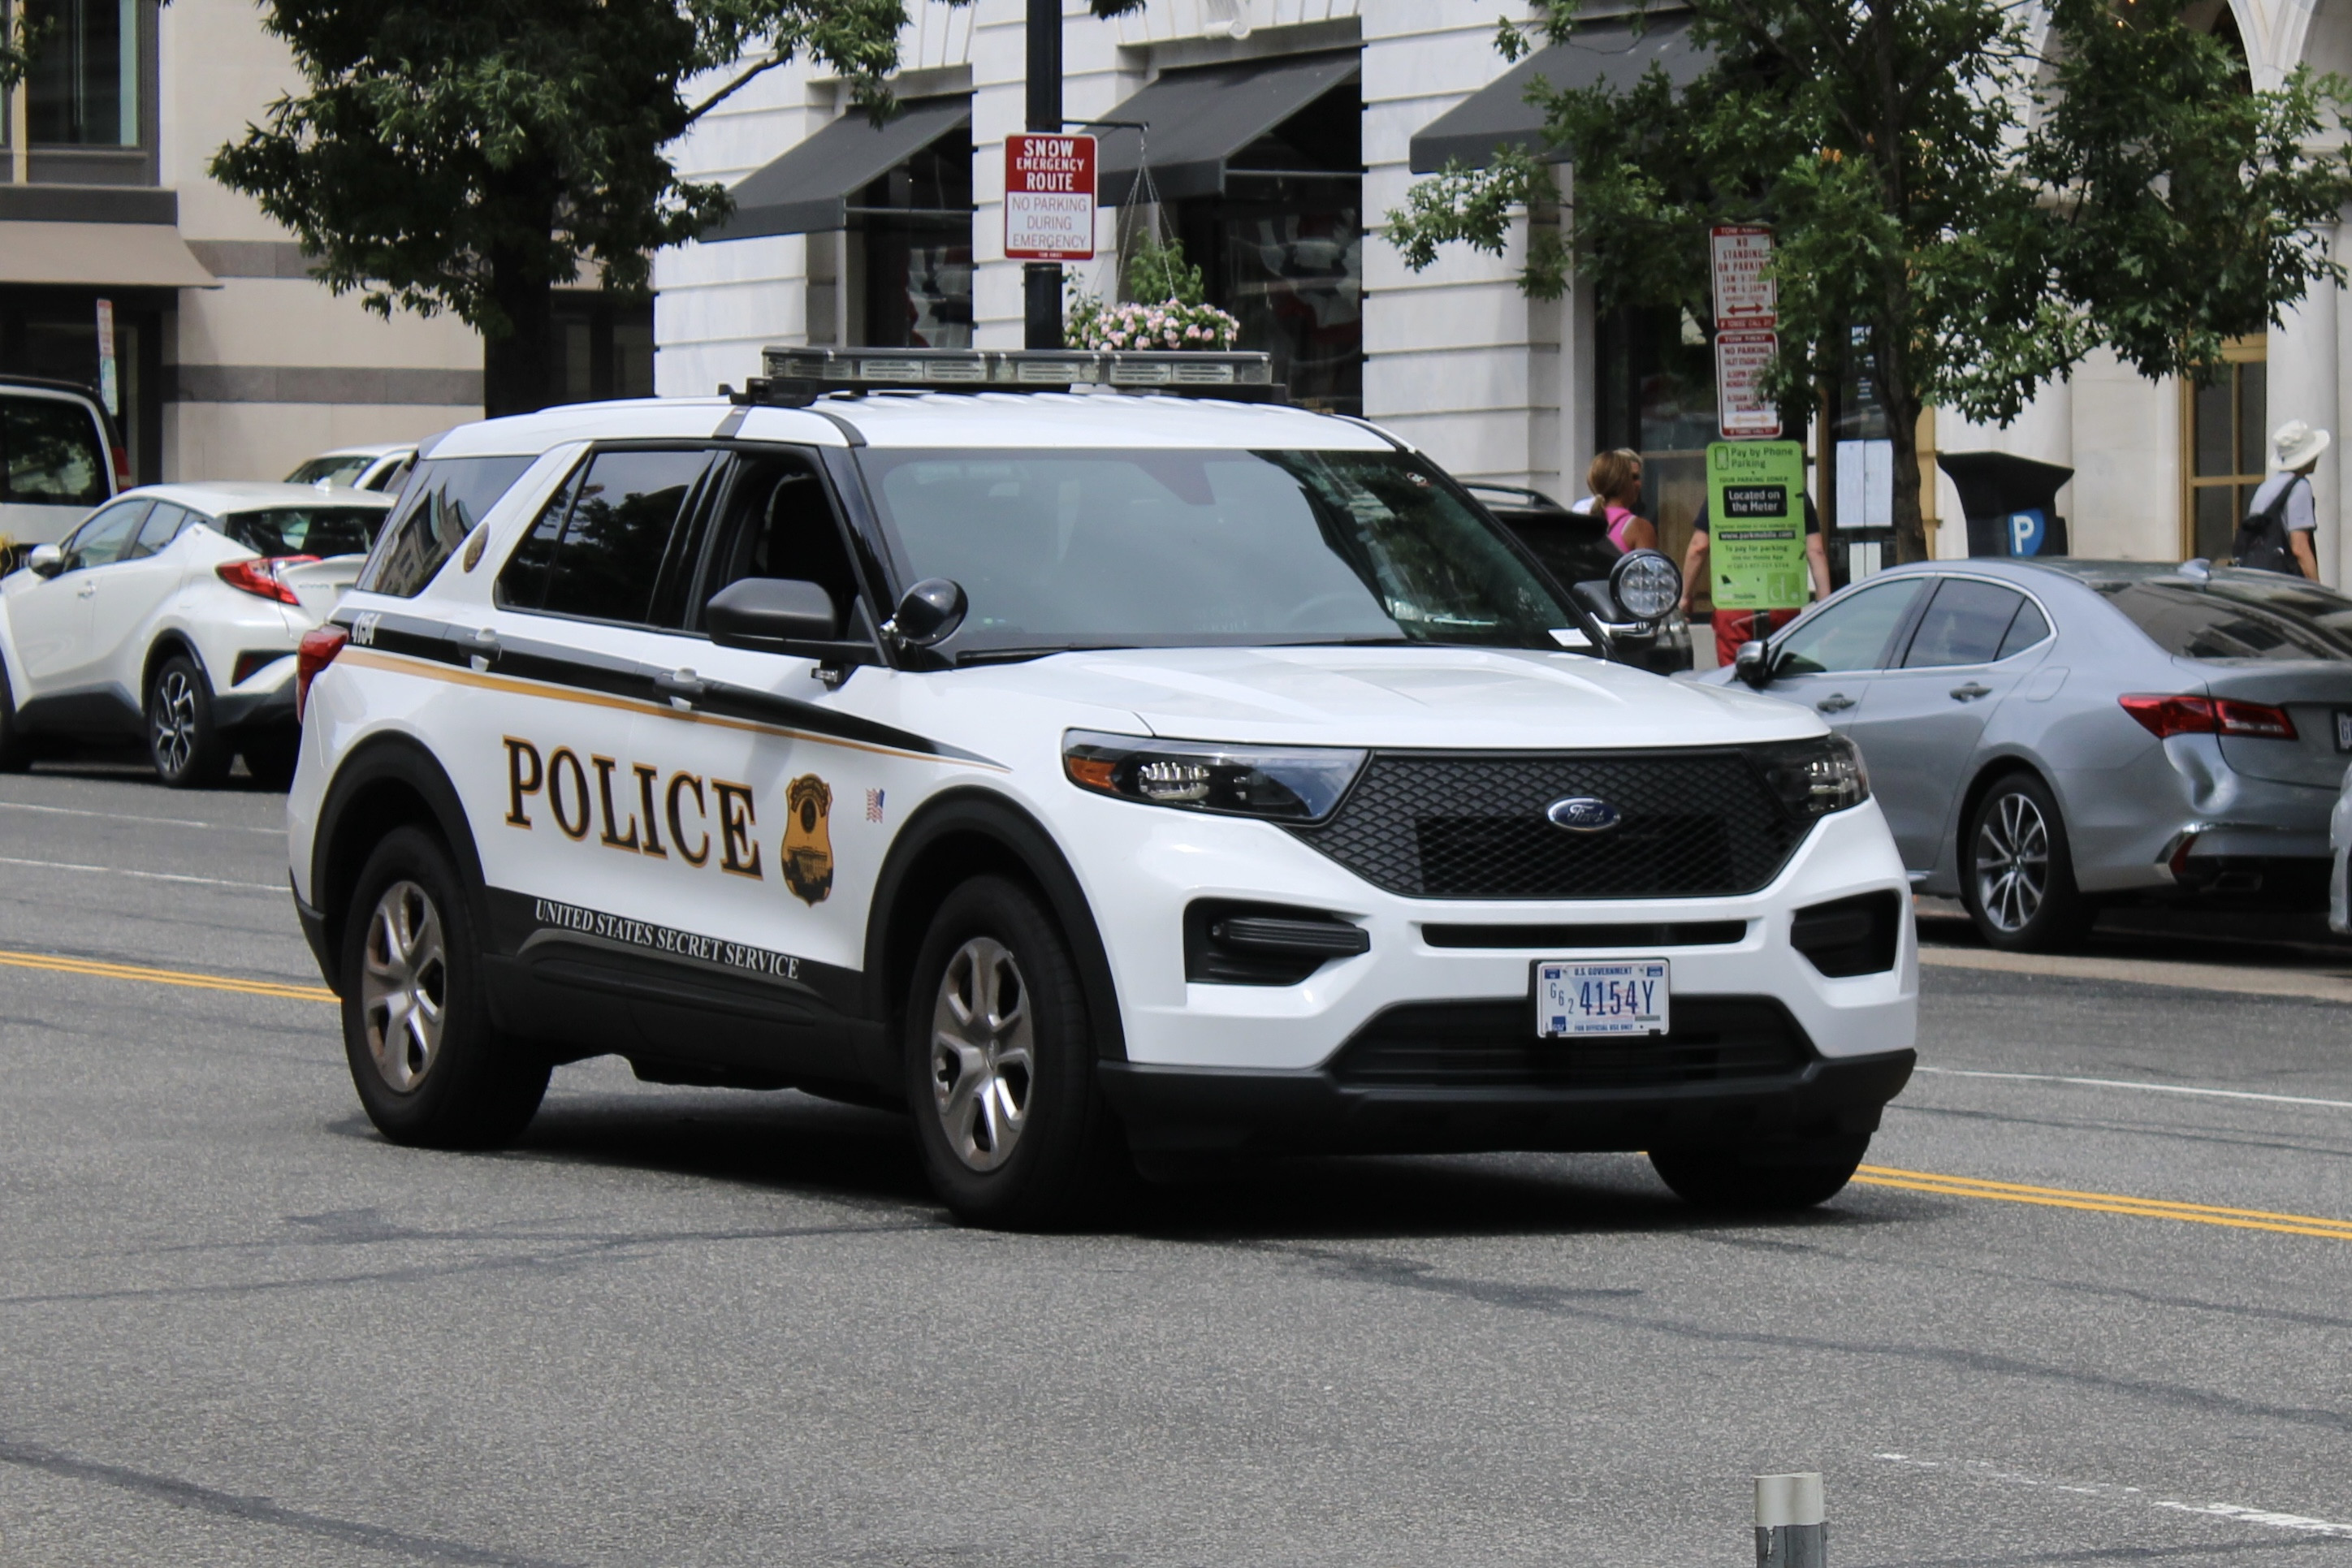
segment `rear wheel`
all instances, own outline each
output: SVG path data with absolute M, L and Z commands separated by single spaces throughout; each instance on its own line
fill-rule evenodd
M 11 687 L 4 666 L 0 666 L 0 773 L 25 771 L 32 761 L 31 747 L 18 726 Z
M 459 875 L 440 841 L 415 827 L 390 833 L 369 858 L 347 905 L 340 971 L 347 1057 L 356 1089 L 372 1123 L 394 1142 L 437 1147 L 491 1147 L 511 1141 L 533 1118 L 551 1071 L 546 1059 L 493 1029 L 484 991 L 479 941 Z
M 158 667 L 150 681 L 146 702 L 147 736 L 152 761 L 162 782 L 173 789 L 211 787 L 226 777 L 231 758 L 213 720 L 211 690 L 201 669 L 185 654 L 173 654 Z
M 1814 1207 L 1835 1196 L 1849 1182 L 1865 1155 L 1870 1139 L 1867 1135 L 1810 1139 L 1784 1146 L 1752 1149 L 1659 1149 L 1648 1155 L 1658 1175 L 1677 1196 L 1698 1207 L 1754 1212 L 1793 1211 Z
M 1066 938 L 1035 895 L 1019 883 L 991 875 L 965 883 L 944 900 L 918 956 L 908 1001 L 904 1042 L 908 1101 L 928 1176 L 949 1209 L 965 1222 L 1010 1228 L 1045 1228 L 1080 1220 L 1123 1187 L 1131 1172 L 1117 1126 L 1095 1083 L 1093 1035 L 1082 989 Z
M 2040 778 L 2014 772 L 1996 780 L 1977 805 L 1961 847 L 1963 900 L 1982 938 L 1991 947 L 2013 951 L 2053 951 L 2074 944 L 2086 932 L 2096 912 L 2075 885 L 2064 822 L 2053 796 Z

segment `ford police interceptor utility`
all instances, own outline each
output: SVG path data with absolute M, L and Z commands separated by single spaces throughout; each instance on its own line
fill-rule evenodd
M 560 1062 L 617 1052 L 649 1082 L 801 1090 L 909 1110 L 931 1181 L 961 1218 L 1020 1227 L 1062 1220 L 1113 1188 L 1132 1160 L 1346 1151 L 1640 1150 L 1685 1198 L 1769 1207 L 1815 1204 L 1843 1186 L 1913 1063 L 1916 961 L 1905 874 L 1852 746 L 1788 704 L 1663 679 L 1595 654 L 1673 601 L 1680 584 L 1660 557 L 1628 557 L 1615 584 L 1558 585 L 1438 466 L 1370 424 L 1283 406 L 1258 356 L 770 350 L 770 379 L 738 399 L 583 405 L 460 427 L 424 454 L 355 590 L 302 650 L 303 750 L 289 802 L 292 879 L 305 930 L 342 1005 L 348 1058 L 366 1113 L 395 1141 L 478 1147 L 519 1134 Z

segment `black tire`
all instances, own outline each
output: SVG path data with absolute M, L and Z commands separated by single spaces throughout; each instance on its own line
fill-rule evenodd
M 299 751 L 299 731 L 274 731 L 242 741 L 239 750 L 253 779 L 264 788 L 280 791 L 289 788 L 297 768 Z
M 226 775 L 232 758 L 214 721 L 210 686 L 201 668 L 184 653 L 175 653 L 159 664 L 150 678 L 145 702 L 146 735 L 151 760 L 162 783 L 173 789 L 209 788 L 217 785 Z
M 1052 1229 L 1103 1216 L 1128 1189 L 1134 1173 L 1114 1118 L 1096 1085 L 1094 1033 L 1069 945 L 1035 894 L 1004 877 L 982 876 L 961 884 L 942 904 L 917 956 L 908 998 L 903 1044 L 908 1101 L 926 1171 L 941 1201 L 964 1223 L 1010 1229 Z
M 542 1099 L 551 1071 L 547 1057 L 497 1033 L 488 1009 L 473 903 L 442 841 L 424 830 L 405 826 L 389 833 L 368 858 L 347 906 L 339 969 L 347 1059 L 357 1092 L 372 1123 L 394 1143 L 442 1148 L 488 1148 L 509 1143 L 528 1125 Z
M 1963 902 L 1986 945 L 2005 951 L 2045 952 L 2061 950 L 2080 941 L 2095 916 L 2095 906 L 2080 893 L 2073 874 L 2069 842 L 2061 810 L 2046 784 L 2032 773 L 2016 772 L 2000 778 L 1984 792 L 1966 825 L 1958 852 Z
M 32 762 L 32 747 L 17 724 L 12 690 L 4 667 L 0 667 L 0 773 L 24 772 Z
M 1865 1135 L 1825 1138 L 1742 1151 L 1700 1148 L 1651 1150 L 1649 1157 L 1657 1174 L 1676 1195 L 1696 1207 L 1749 1212 L 1788 1212 L 1811 1207 L 1830 1199 L 1847 1185 L 1866 1154 L 1870 1139 Z

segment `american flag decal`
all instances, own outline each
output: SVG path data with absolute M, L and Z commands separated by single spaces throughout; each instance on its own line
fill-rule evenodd
M 866 821 L 880 824 L 884 820 L 884 809 L 885 792 L 882 789 L 868 789 L 865 791 L 866 802 Z

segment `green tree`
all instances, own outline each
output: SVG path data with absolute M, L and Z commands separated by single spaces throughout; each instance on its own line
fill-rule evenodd
M 1601 307 L 1675 306 L 1710 319 L 1706 231 L 1717 223 L 1767 223 L 1776 230 L 1781 343 L 1771 386 L 1798 403 L 1843 373 L 1846 355 L 1866 346 L 1892 427 L 1899 555 L 1925 555 L 1916 430 L 1924 405 L 1951 406 L 1973 419 L 2008 423 L 2042 385 L 2104 345 L 2147 377 L 2210 373 L 2226 339 L 2261 329 L 2314 287 L 2343 281 L 2321 238 L 2352 196 L 2352 162 L 2321 144 L 2342 128 L 2346 83 L 2298 68 L 2273 90 L 2249 91 L 2243 62 L 2223 43 L 2181 24 L 2182 0 L 2053 0 L 2039 34 L 2004 0 L 1694 0 L 1693 40 L 1711 57 L 1698 78 L 1678 91 L 1656 68 L 1630 90 L 1530 89 L 1552 147 L 1574 150 L 1573 183 L 1563 224 L 1532 225 L 1521 286 L 1557 298 L 1572 270 L 1591 279 Z M 1457 240 L 1499 255 L 1519 212 L 1550 210 L 1559 188 L 1538 158 L 1507 150 L 1483 171 L 1456 167 L 1415 186 L 1389 219 L 1391 238 L 1416 271 Z M 1561 42 L 1578 28 L 1580 0 L 1544 0 L 1541 33 Z M 1507 24 L 1498 47 L 1517 59 L 1532 40 Z
M 550 399 L 552 288 L 588 269 L 621 292 L 647 287 L 652 252 L 694 236 L 732 211 L 722 186 L 680 180 L 667 151 L 677 138 L 757 76 L 803 54 L 824 62 L 848 80 L 856 101 L 880 118 L 893 110 L 887 82 L 907 20 L 906 0 L 263 0 L 264 27 L 289 46 L 307 85 L 212 159 L 214 177 L 249 195 L 297 236 L 318 277 L 337 293 L 358 291 L 378 313 L 454 311 L 485 337 L 485 402 L 491 415 L 538 409 Z M 1092 0 L 1100 16 L 1134 9 L 1142 0 Z M 719 87 L 693 100 L 686 89 L 731 68 Z

